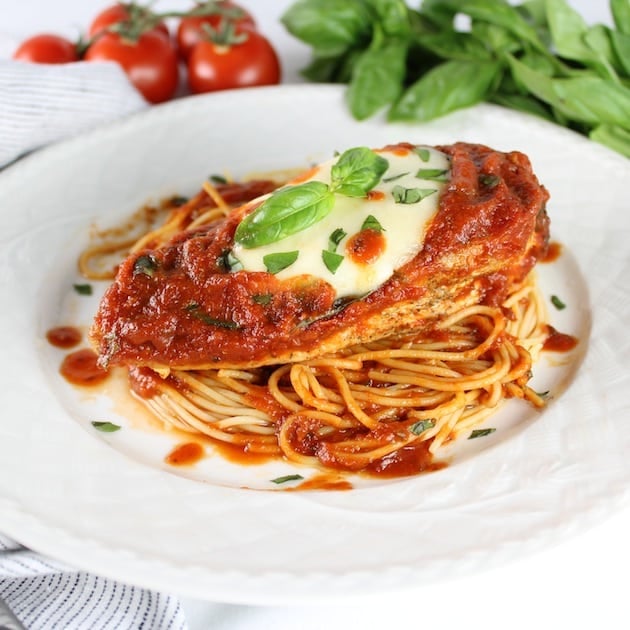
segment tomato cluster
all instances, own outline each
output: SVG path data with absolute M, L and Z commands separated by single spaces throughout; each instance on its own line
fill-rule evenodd
M 133 84 L 150 103 L 160 103 L 174 97 L 180 83 L 180 69 L 185 68 L 186 83 L 190 92 L 197 93 L 226 89 L 279 83 L 281 74 L 279 59 L 269 40 L 257 30 L 252 14 L 230 0 L 207 0 L 197 4 L 187 12 L 156 13 L 137 3 L 118 3 L 107 7 L 96 16 L 89 26 L 85 41 L 74 42 L 55 34 L 39 34 L 25 40 L 13 54 L 14 59 L 38 63 L 67 63 L 79 61 L 115 61 L 122 67 Z M 171 33 L 170 22 L 174 22 Z

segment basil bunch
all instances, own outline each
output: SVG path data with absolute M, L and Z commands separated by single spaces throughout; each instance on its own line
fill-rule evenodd
M 362 120 L 386 107 L 391 121 L 426 121 L 485 100 L 542 117 L 586 135 L 630 158 L 630 0 L 609 0 L 615 28 L 599 24 L 591 26 L 564 0 L 525 0 L 515 7 L 506 0 L 424 0 L 418 10 L 412 9 L 402 0 L 298 0 L 283 14 L 282 21 L 289 32 L 313 48 L 313 60 L 302 73 L 312 81 L 348 83 L 347 100 L 353 116 Z M 462 18 L 470 21 L 469 27 L 460 28 Z
M 249 249 L 276 242 L 305 229 L 323 219 L 333 209 L 335 193 L 351 197 L 364 197 L 380 180 L 389 165 L 387 160 L 366 147 L 357 147 L 344 152 L 333 165 L 331 171 L 331 186 L 315 180 L 278 189 L 253 212 L 245 217 L 238 226 L 235 233 L 234 241 L 243 247 Z

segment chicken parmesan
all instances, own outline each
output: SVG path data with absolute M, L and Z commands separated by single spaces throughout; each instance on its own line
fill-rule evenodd
M 548 195 L 522 152 L 499 152 L 482 145 L 461 143 L 436 147 L 403 143 L 375 149 L 354 147 L 280 185 L 267 181 L 210 186 L 172 212 L 164 225 L 141 238 L 120 265 L 101 302 L 90 333 L 102 367 L 123 366 L 129 371 L 132 390 L 164 423 L 237 446 L 247 451 L 280 455 L 298 463 L 392 475 L 413 474 L 430 467 L 430 452 L 462 430 L 474 429 L 506 398 L 519 397 L 541 406 L 541 399 L 527 385 L 533 362 L 545 339 L 544 315 L 536 289 L 532 268 L 546 253 L 549 238 Z

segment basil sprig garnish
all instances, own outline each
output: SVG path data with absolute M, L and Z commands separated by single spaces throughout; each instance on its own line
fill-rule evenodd
M 272 244 L 307 228 L 321 220 L 330 213 L 334 205 L 334 197 L 336 193 L 352 197 L 364 197 L 379 182 L 389 165 L 387 160 L 366 147 L 358 147 L 345 151 L 331 168 L 331 185 L 316 181 L 311 181 L 278 189 L 273 193 L 255 210 L 241 221 L 235 232 L 234 241 L 247 249 Z
M 363 198 L 379 182 L 389 165 L 387 160 L 366 147 L 357 147 L 345 151 L 331 168 L 331 191 L 351 197 Z

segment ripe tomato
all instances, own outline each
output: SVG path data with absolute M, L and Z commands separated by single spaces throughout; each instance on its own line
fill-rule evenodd
M 193 49 L 188 60 L 188 83 L 192 93 L 198 93 L 235 88 L 276 84 L 280 82 L 281 72 L 279 60 L 274 49 L 266 38 L 256 31 L 241 31 L 247 33 L 247 38 L 244 42 L 227 45 L 204 40 L 198 43 Z
M 204 34 L 203 25 L 206 24 L 216 30 L 220 28 L 220 24 L 223 16 L 220 14 L 213 14 L 204 16 L 192 16 L 184 17 L 180 20 L 176 34 L 177 46 L 180 56 L 187 61 L 195 45 L 204 39 Z M 240 11 L 242 15 L 233 19 L 234 26 L 238 29 L 256 29 L 256 24 L 254 18 L 250 13 L 241 7 L 227 0 L 219 3 L 223 9 Z
M 63 37 L 52 34 L 38 34 L 27 39 L 21 44 L 13 54 L 13 58 L 17 60 L 49 64 L 67 63 L 71 62 L 78 61 L 79 57 L 76 45 L 72 42 Z
M 88 48 L 84 58 L 88 61 L 115 61 L 124 69 L 130 80 L 149 102 L 158 103 L 170 99 L 174 94 L 178 86 L 179 78 L 178 57 L 175 49 L 170 42 L 161 34 L 155 31 L 146 31 L 134 42 L 125 39 L 115 33 L 105 32 Z
M 127 7 L 124 3 L 118 3 L 108 7 L 96 15 L 89 27 L 88 32 L 88 36 L 92 38 L 104 31 L 110 26 L 117 23 L 128 21 L 130 17 L 130 13 Z M 170 36 L 169 30 L 165 22 L 161 22 L 154 28 L 168 37 Z M 143 7 L 138 7 L 138 10 L 150 14 L 150 9 L 143 9 Z

